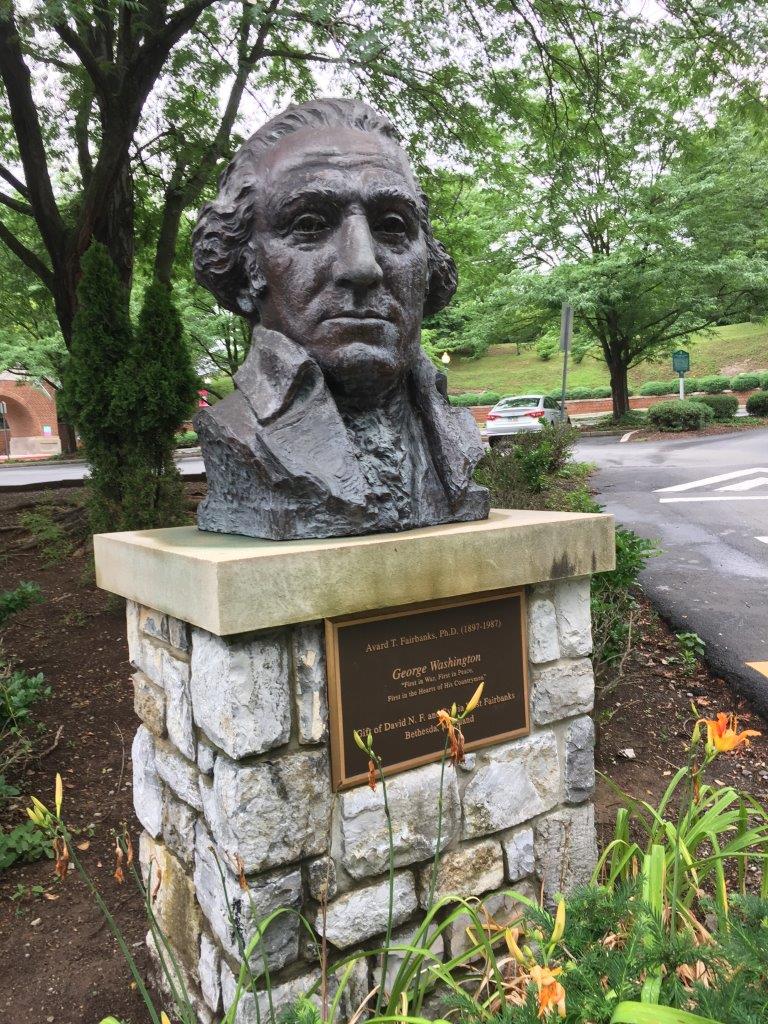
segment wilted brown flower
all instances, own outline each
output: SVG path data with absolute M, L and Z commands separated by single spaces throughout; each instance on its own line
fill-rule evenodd
M 123 868 L 124 853 L 120 845 L 119 839 L 116 838 L 115 843 L 115 869 L 113 877 L 121 885 L 125 880 Z
M 134 860 L 134 852 L 132 842 L 129 834 L 126 833 L 126 866 L 129 867 L 131 866 Z
M 368 765 L 368 783 L 371 790 L 375 792 L 377 780 L 376 773 L 376 766 L 374 760 L 369 760 Z
M 245 877 L 244 862 L 239 853 L 235 853 L 235 860 L 238 876 L 239 885 L 242 891 L 248 892 L 249 886 L 246 877 Z
M 69 853 L 67 845 L 63 838 L 57 836 L 53 841 L 53 848 L 55 856 L 55 873 L 63 882 L 66 878 L 68 873 L 69 857 Z

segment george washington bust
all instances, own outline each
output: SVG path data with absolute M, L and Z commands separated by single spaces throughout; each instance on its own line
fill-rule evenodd
M 198 512 L 199 527 L 205 530 L 276 539 L 311 538 L 393 531 L 487 517 L 488 494 L 470 480 L 483 448 L 471 413 L 448 405 L 443 378 L 419 347 L 422 317 L 445 307 L 456 289 L 456 266 L 432 233 L 427 205 L 389 120 L 358 100 L 330 99 L 293 106 L 264 125 L 239 150 L 221 178 L 218 197 L 202 209 L 193 238 L 195 275 L 223 307 L 245 316 L 254 327 L 249 355 L 235 377 L 236 391 L 212 408 L 201 411 L 195 420 L 208 477 L 208 494 Z

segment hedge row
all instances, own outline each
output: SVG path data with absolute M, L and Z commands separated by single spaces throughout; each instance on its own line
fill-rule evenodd
M 685 386 L 686 394 L 701 393 L 708 395 L 718 395 L 728 390 L 743 392 L 760 388 L 768 392 L 768 373 L 742 373 L 730 378 L 717 375 L 699 378 L 686 377 Z M 654 381 L 646 382 L 637 390 L 629 389 L 629 395 L 654 396 L 677 395 L 679 388 L 679 379 L 664 382 Z M 458 406 L 475 406 L 494 405 L 502 396 L 493 390 L 477 394 L 465 394 L 450 397 L 451 404 Z M 594 388 L 576 387 L 566 390 L 566 399 L 573 400 L 606 399 L 611 397 L 611 390 L 609 386 L 599 386 Z M 559 401 L 561 395 L 561 390 L 553 390 L 546 396 Z
M 648 415 L 649 422 L 658 429 L 665 432 L 676 432 L 700 429 L 715 420 L 715 413 L 708 405 L 698 401 L 686 400 L 674 400 L 660 403 L 650 408 Z
M 756 393 L 752 395 L 747 399 L 746 407 L 748 415 L 759 416 L 768 416 L 768 389 Z

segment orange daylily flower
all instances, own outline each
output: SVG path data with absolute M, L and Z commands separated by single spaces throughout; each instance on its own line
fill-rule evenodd
M 729 752 L 743 745 L 749 746 L 749 738 L 761 735 L 759 731 L 749 729 L 738 732 L 738 720 L 736 715 L 719 712 L 715 720 L 703 719 L 699 721 L 707 727 L 707 744 L 719 752 Z
M 54 870 L 56 875 L 62 881 L 66 880 L 68 874 L 70 855 L 67 845 L 63 838 L 56 836 L 53 841 L 53 847 L 55 858 L 55 866 Z
M 530 970 L 530 975 L 537 987 L 539 1007 L 538 1014 L 539 1019 L 546 1016 L 555 1008 L 561 1018 L 565 1018 L 566 1014 L 565 1000 L 566 996 L 565 989 L 557 980 L 557 976 L 562 973 L 562 968 L 551 969 L 545 966 L 534 965 Z

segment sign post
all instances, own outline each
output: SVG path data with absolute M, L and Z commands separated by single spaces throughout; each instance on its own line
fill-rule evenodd
M 0 430 L 4 435 L 4 445 L 0 450 L 0 454 L 4 454 L 10 458 L 10 429 L 7 420 L 7 405 L 5 401 L 0 401 Z
M 568 358 L 571 344 L 573 320 L 573 308 L 570 304 L 563 302 L 561 309 L 560 349 L 563 353 L 563 367 L 561 397 L 561 409 L 564 422 L 566 417 L 566 402 Z
M 690 356 L 688 352 L 684 350 L 676 350 L 672 355 L 673 371 L 679 374 L 679 396 L 680 400 L 685 400 L 685 373 L 689 371 L 690 367 Z

